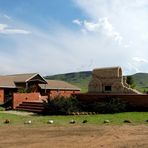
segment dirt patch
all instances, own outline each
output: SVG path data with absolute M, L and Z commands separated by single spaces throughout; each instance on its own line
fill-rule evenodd
M 135 125 L 137 126 L 129 125 L 115 125 L 117 126 L 110 125 L 106 126 L 86 125 L 75 125 L 61 126 L 47 125 L 43 127 L 32 127 L 29 125 L 19 126 L 15 126 L 8 125 L 0 127 L 0 148 L 21 148 L 41 148 L 39 147 L 48 148 L 60 148 L 58 147 L 66 148 L 70 147 L 77 148 L 89 147 L 90 148 L 97 148 L 101 147 L 106 148 L 142 148 L 147 148 L 148 146 L 148 126 L 146 125 Z
M 8 110 L 10 111 L 0 111 L 0 113 L 14 114 L 17 115 L 25 116 L 32 115 L 37 115 L 35 113 L 22 111 Z

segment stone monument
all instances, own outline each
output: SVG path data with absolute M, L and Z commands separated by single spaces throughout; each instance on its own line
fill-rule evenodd
M 141 94 L 137 90 L 130 88 L 128 84 L 126 82 L 126 77 L 123 77 L 122 75 L 122 71 L 121 67 L 108 67 L 106 68 L 102 68 L 94 69 L 92 72 L 92 78 L 90 82 L 89 81 L 88 92 L 91 93 L 110 93 L 127 94 Z

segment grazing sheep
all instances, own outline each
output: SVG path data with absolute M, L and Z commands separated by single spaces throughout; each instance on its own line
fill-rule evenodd
M 3 122 L 6 124 L 10 123 L 10 120 L 7 119 Z
M 31 124 L 33 122 L 30 120 L 26 121 L 25 120 L 24 124 Z
M 96 115 L 96 112 L 92 112 L 93 115 Z
M 110 120 L 104 120 L 104 123 L 110 123 Z
M 55 122 L 52 120 L 48 120 L 48 124 L 53 124 Z
M 73 115 L 76 115 L 76 113 L 74 112 L 70 113 Z
M 81 112 L 81 115 L 86 115 L 86 112 Z
M 69 123 L 72 124 L 76 123 L 76 121 L 72 119 Z
M 89 121 L 87 120 L 83 120 L 82 124 L 83 123 L 87 123 Z
M 133 122 L 129 120 L 125 120 L 122 122 L 127 123 L 131 123 Z
M 80 113 L 78 112 L 76 112 L 76 115 L 80 115 Z

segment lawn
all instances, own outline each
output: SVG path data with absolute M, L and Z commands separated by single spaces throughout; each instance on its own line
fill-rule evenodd
M 11 125 L 23 125 L 26 120 L 30 120 L 32 121 L 32 125 L 42 125 L 40 126 L 47 124 L 48 119 L 49 120 L 53 120 L 54 121 L 54 125 L 68 125 L 70 120 L 74 119 L 75 120 L 77 125 L 83 124 L 82 123 L 83 120 L 87 120 L 89 122 L 86 124 L 99 124 L 99 125 L 103 124 L 103 121 L 106 120 L 110 120 L 110 123 L 108 124 L 117 125 L 124 124 L 123 122 L 124 120 L 128 120 L 132 121 L 132 124 L 148 124 L 144 121 L 148 120 L 148 112 L 128 112 L 124 113 L 108 114 L 89 115 L 84 115 L 66 116 L 45 116 L 33 115 L 29 115 L 25 116 L 12 114 L 8 113 L 3 113 L 3 111 L 1 111 L 0 114 L 0 125 L 4 125 L 3 122 L 7 119 L 9 119 Z

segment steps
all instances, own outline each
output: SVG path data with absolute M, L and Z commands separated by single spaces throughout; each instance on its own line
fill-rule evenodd
M 43 111 L 44 107 L 42 102 L 21 102 L 23 103 L 16 107 L 16 110 L 25 111 L 33 112 L 37 113 L 41 113 Z

